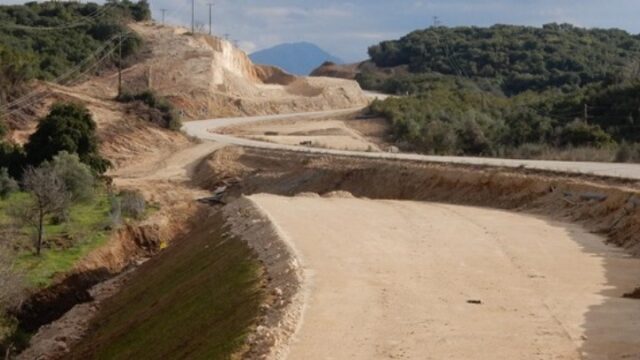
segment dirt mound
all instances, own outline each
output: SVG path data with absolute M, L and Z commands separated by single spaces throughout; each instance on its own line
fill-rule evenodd
M 278 67 L 265 65 L 256 65 L 256 71 L 258 76 L 263 83 L 267 84 L 288 85 L 295 81 L 296 81 L 297 77 L 293 75 L 287 73 Z
M 291 196 L 303 192 L 326 194 L 338 190 L 347 191 L 357 197 L 366 197 L 375 199 L 422 200 L 536 212 L 571 220 L 585 225 L 589 230 L 607 235 L 610 242 L 625 248 L 632 254 L 640 255 L 640 191 L 622 182 L 612 186 L 612 182 L 598 181 L 582 177 L 532 172 L 527 173 L 509 169 L 401 162 L 383 160 L 361 159 L 284 153 L 273 150 L 261 150 L 225 148 L 212 155 L 208 161 L 200 166 L 196 172 L 196 178 L 201 185 L 210 186 L 224 182 L 228 177 L 225 162 L 232 169 L 242 168 L 242 182 L 228 190 L 230 198 L 242 194 L 268 193 Z M 238 172 L 234 172 L 237 181 Z
M 324 198 L 333 198 L 344 199 L 355 198 L 352 193 L 351 193 L 347 191 L 334 191 L 327 193 L 322 196 Z
M 345 64 L 341 65 L 330 62 L 326 62 L 311 72 L 310 76 L 319 77 L 331 77 L 345 79 L 354 80 L 359 72 L 359 68 L 362 63 Z
M 640 288 L 637 288 L 636 290 L 630 293 L 624 295 L 625 298 L 638 299 L 640 299 Z

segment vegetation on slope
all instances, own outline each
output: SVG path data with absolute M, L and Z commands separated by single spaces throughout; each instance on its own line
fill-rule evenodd
M 137 103 L 142 104 L 147 107 L 145 114 L 146 120 L 163 128 L 175 131 L 179 131 L 182 126 L 180 115 L 171 102 L 159 96 L 151 90 L 147 90 L 137 94 L 133 94 L 125 92 L 118 97 L 117 100 L 124 103 Z
M 10 284 L 12 289 L 12 299 L 0 302 L 0 352 L 26 345 L 23 335 L 11 312 L 21 306 L 20 298 L 30 290 L 49 286 L 70 270 L 91 251 L 104 243 L 113 229 L 122 223 L 123 218 L 140 219 L 146 215 L 149 209 L 140 194 L 128 192 L 116 196 L 108 191 L 100 176 L 106 169 L 109 163 L 98 154 L 95 123 L 86 108 L 80 105 L 60 103 L 53 106 L 51 112 L 43 119 L 25 147 L 14 145 L 4 147 L 5 152 L 0 152 L 0 284 Z
M 406 65 L 411 73 L 437 73 L 489 79 L 509 95 L 531 90 L 540 91 L 551 88 L 560 88 L 567 91 L 595 82 L 613 82 L 629 76 L 636 76 L 640 68 L 640 37 L 630 35 L 623 30 L 585 29 L 566 24 L 549 24 L 540 28 L 520 26 L 496 25 L 488 28 L 468 27 L 449 28 L 445 27 L 435 27 L 413 32 L 397 41 L 386 41 L 370 48 L 369 53 L 373 62 L 380 67 L 391 67 Z
M 261 286 L 261 266 L 247 245 L 227 234 L 220 214 L 202 221 L 182 239 L 178 240 L 175 245 L 146 263 L 133 274 L 126 287 L 112 298 L 103 303 L 89 333 L 72 352 L 70 359 L 159 359 L 163 358 L 216 359 L 228 359 L 242 349 L 246 336 L 255 324 L 259 315 L 259 306 L 265 295 Z
M 411 33 L 399 40 L 383 42 L 370 48 L 371 59 L 376 66 L 364 66 L 357 78 L 363 87 L 407 96 L 376 103 L 371 110 L 391 120 L 394 137 L 407 148 L 435 154 L 476 155 L 613 161 L 640 161 L 640 113 L 637 105 L 640 100 L 640 38 L 619 30 L 583 29 L 567 25 L 550 24 L 540 28 L 498 25 L 488 28 L 454 28 L 436 27 Z
M 109 0 L 103 5 L 92 3 L 47 1 L 42 3 L 32 2 L 22 5 L 0 6 L 0 105 L 18 96 L 25 91 L 25 83 L 31 79 L 52 80 L 64 75 L 79 65 L 84 70 L 83 62 L 108 42 L 120 34 L 127 33 L 126 22 L 146 20 L 150 18 L 150 10 L 147 2 L 143 0 L 135 3 L 127 0 Z M 122 50 L 125 59 L 135 54 L 140 49 L 141 39 L 130 34 L 124 38 Z M 105 67 L 115 62 L 114 58 L 105 60 Z

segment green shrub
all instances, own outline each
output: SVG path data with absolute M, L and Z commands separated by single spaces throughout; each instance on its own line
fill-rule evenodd
M 71 194 L 72 201 L 77 202 L 85 202 L 92 199 L 94 195 L 95 178 L 90 167 L 81 162 L 77 154 L 70 154 L 66 151 L 62 151 L 55 156 L 52 161 L 53 171 L 61 178 L 65 185 L 66 190 Z
M 568 124 L 561 130 L 560 137 L 560 141 L 561 145 L 575 147 L 586 146 L 601 147 L 612 144 L 613 140 L 610 135 L 605 132 L 597 125 L 592 125 L 580 120 L 575 120 Z
M 138 220 L 144 218 L 146 211 L 146 201 L 143 195 L 138 191 L 129 190 L 125 190 L 120 193 L 120 207 L 122 216 Z
M 82 162 L 88 165 L 98 174 L 104 173 L 110 166 L 109 161 L 101 157 L 98 152 L 98 143 L 96 133 L 96 125 L 92 118 L 91 114 L 84 105 L 69 103 L 58 103 L 53 105 L 49 114 L 39 122 L 37 129 L 31 136 L 25 147 L 27 162 L 34 166 L 50 160 L 59 153 L 63 151 L 70 153 L 77 154 Z
M 126 92 L 124 92 L 117 97 L 117 100 L 121 102 L 127 103 L 139 101 L 149 107 L 151 111 L 148 112 L 148 118 L 147 120 L 169 130 L 177 131 L 181 129 L 182 125 L 180 117 L 178 113 L 170 102 L 151 91 L 149 90 L 137 94 L 133 94 Z M 157 113 L 153 111 L 157 109 Z

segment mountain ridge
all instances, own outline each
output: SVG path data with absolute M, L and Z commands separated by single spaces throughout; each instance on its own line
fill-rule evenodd
M 345 62 L 339 58 L 329 53 L 313 43 L 303 42 L 284 43 L 252 53 L 249 56 L 254 63 L 276 66 L 294 75 L 308 75 L 315 69 L 327 61 L 340 64 Z

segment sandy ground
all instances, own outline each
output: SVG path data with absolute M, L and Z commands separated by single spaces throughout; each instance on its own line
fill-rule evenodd
M 640 277 L 640 260 L 629 257 L 621 250 L 605 245 L 601 237 L 584 232 L 579 226 L 547 221 L 533 216 L 487 209 L 417 202 L 381 201 L 348 198 L 280 197 L 272 195 L 254 195 L 250 198 L 266 213 L 286 239 L 293 244 L 305 270 L 306 284 L 309 293 L 301 327 L 292 342 L 288 359 L 640 359 L 640 301 L 621 298 L 623 294 L 632 290 Z

